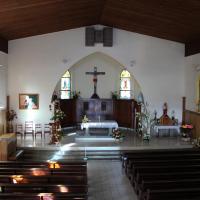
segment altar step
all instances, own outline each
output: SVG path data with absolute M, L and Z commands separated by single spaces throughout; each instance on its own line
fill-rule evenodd
M 25 160 L 70 160 L 79 159 L 81 160 L 86 158 L 92 160 L 117 160 L 121 159 L 121 152 L 117 150 L 113 150 L 105 151 L 101 150 L 101 151 L 94 150 L 84 151 L 64 151 L 46 150 L 26 149 L 21 148 L 19 149 L 24 151 L 20 158 L 18 159 Z

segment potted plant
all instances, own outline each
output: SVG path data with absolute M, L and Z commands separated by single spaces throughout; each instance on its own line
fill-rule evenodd
M 80 96 L 80 91 L 72 91 L 72 98 L 74 99 L 78 99 Z
M 114 99 L 118 99 L 118 92 L 116 91 L 112 92 L 111 93 L 111 98 Z
M 13 123 L 14 119 L 18 118 L 17 117 L 17 115 L 15 111 L 11 109 L 12 110 L 8 110 L 6 114 L 7 122 L 8 122 L 7 125 L 7 131 L 8 133 L 12 133 L 14 131 L 13 127 Z
M 182 139 L 185 141 L 190 141 L 192 137 L 192 132 L 191 132 L 193 128 L 193 125 L 189 124 L 184 124 L 180 127 L 180 131 L 182 134 Z

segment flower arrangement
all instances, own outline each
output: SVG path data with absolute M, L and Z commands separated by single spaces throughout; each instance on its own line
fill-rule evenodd
M 148 103 L 145 104 L 141 103 L 141 112 L 137 112 L 136 115 L 136 117 L 138 121 L 138 128 L 137 132 L 142 136 L 144 140 L 149 140 L 150 138 L 150 133 L 151 127 L 155 121 L 151 115 L 150 110 L 148 108 Z
M 117 91 L 113 91 L 115 92 L 111 92 L 111 95 L 112 99 L 118 99 L 119 95 Z
M 182 132 L 182 137 L 185 138 L 191 138 L 191 133 L 192 135 L 191 130 L 193 129 L 193 125 L 189 124 L 185 124 L 180 127 L 181 134 Z
M 90 121 L 89 120 L 85 114 L 82 120 L 82 123 L 86 123 Z
M 73 99 L 75 99 L 79 98 L 81 93 L 79 92 L 81 91 L 72 91 L 71 94 Z
M 125 135 L 118 129 L 113 129 L 112 137 L 116 139 L 117 140 L 119 140 L 125 137 Z
M 11 122 L 12 121 L 15 119 L 17 119 L 17 115 L 15 111 L 13 110 L 8 110 L 7 113 L 6 117 L 7 115 L 7 121 Z
M 189 129 L 189 130 L 193 129 L 193 125 L 189 124 L 184 124 L 186 125 L 182 125 L 181 128 L 184 129 Z

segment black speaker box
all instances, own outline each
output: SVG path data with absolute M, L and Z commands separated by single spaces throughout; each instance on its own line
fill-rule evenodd
M 95 29 L 92 27 L 86 27 L 85 32 L 85 45 L 88 46 L 94 46 L 95 42 Z
M 105 27 L 103 30 L 103 46 L 108 47 L 112 47 L 113 45 L 113 28 L 109 27 Z

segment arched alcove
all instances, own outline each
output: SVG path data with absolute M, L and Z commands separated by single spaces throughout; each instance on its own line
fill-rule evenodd
M 97 71 L 105 72 L 105 75 L 100 75 L 96 78 L 98 79 L 97 84 L 97 93 L 100 98 L 107 98 L 105 99 L 111 98 L 111 93 L 115 92 L 120 93 L 120 75 L 123 69 L 127 69 L 122 64 L 115 59 L 101 52 L 95 52 L 81 59 L 70 67 L 66 65 L 66 71 L 63 71 L 63 75 L 68 69 L 71 75 L 71 92 L 80 92 L 81 98 L 90 98 L 94 91 L 93 77 L 85 74 L 87 72 L 93 72 L 95 67 L 97 67 Z M 141 91 L 141 89 L 133 74 L 131 74 L 131 98 L 137 99 L 138 95 Z M 55 90 L 59 97 L 60 96 L 61 80 L 59 80 L 56 85 Z

